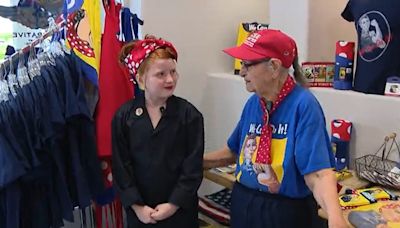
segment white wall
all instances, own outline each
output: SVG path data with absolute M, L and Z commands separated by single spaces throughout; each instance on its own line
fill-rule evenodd
M 308 34 L 307 61 L 335 61 L 335 45 L 338 40 L 352 41 L 356 42 L 357 40 L 355 27 L 353 23 L 348 22 L 341 17 L 341 14 L 349 0 L 322 1 L 320 0 L 309 0 L 309 15 L 308 19 L 309 29 Z
M 271 28 L 277 29 L 281 30 L 291 36 L 296 42 L 298 47 L 299 59 L 302 61 L 308 58 L 308 37 L 309 23 L 308 25 L 309 9 L 308 5 L 310 0 L 269 0 L 270 4 L 269 12 L 270 16 L 270 20 Z
M 207 106 L 204 107 L 204 114 L 206 118 L 205 124 L 209 130 L 207 133 L 207 138 L 205 146 L 207 151 L 214 150 L 219 148 L 226 144 L 226 141 L 236 125 L 240 117 L 242 109 L 247 99 L 251 94 L 245 90 L 245 84 L 242 78 L 236 75 L 225 73 L 211 73 L 207 78 L 206 88 L 207 92 L 204 97 L 207 102 Z
M 269 10 L 271 27 L 279 29 L 287 33 L 295 39 L 299 50 L 299 58 L 301 62 L 308 61 L 334 61 L 335 53 L 335 43 L 339 40 L 356 41 L 355 25 L 346 21 L 341 17 L 341 13 L 349 0 L 322 1 L 320 0 L 303 0 L 299 1 L 291 0 L 270 0 L 270 6 Z
M 176 94 L 185 97 L 201 109 L 203 109 L 203 96 L 205 93 L 205 85 L 207 72 L 233 72 L 233 59 L 222 53 L 221 49 L 236 45 L 237 28 L 240 22 L 251 22 L 255 21 L 264 22 L 268 22 L 268 7 L 267 0 L 207 0 L 195 1 L 173 0 L 164 1 L 158 0 L 144 0 L 142 3 L 142 18 L 144 19 L 143 34 L 150 33 L 164 38 L 170 41 L 176 45 L 179 54 L 178 61 L 178 69 L 181 75 L 177 89 Z
M 141 4 L 142 0 L 124 0 L 124 6 L 129 7 L 132 13 L 137 14 L 138 17 L 141 18 L 141 10 L 142 12 Z

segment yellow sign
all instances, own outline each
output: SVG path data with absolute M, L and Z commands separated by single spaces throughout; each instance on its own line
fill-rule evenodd
M 240 24 L 238 29 L 237 46 L 240 46 L 248 36 L 250 33 L 256 31 L 264 29 L 268 29 L 269 24 L 262 24 L 255 22 L 251 23 L 242 23 Z M 239 73 L 241 66 L 240 60 L 239 59 L 235 59 L 234 66 L 234 73 L 237 74 Z

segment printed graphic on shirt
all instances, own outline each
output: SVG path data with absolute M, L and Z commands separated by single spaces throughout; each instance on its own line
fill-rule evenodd
M 359 35 L 359 54 L 362 59 L 367 62 L 371 62 L 376 60 L 383 55 L 387 48 L 392 38 L 390 27 L 388 21 L 385 16 L 381 12 L 377 11 L 369 11 L 360 17 L 357 22 L 357 31 Z
M 66 2 L 67 12 L 67 40 L 66 44 L 70 49 L 74 50 L 74 53 L 84 62 L 85 75 L 94 85 L 98 86 L 98 75 L 100 63 L 101 43 L 101 23 L 99 23 L 101 16 L 101 2 L 99 1 L 70 0 Z
M 284 156 L 286 148 L 287 138 L 286 139 L 287 129 L 287 124 L 279 124 L 278 127 L 271 125 L 273 130 L 273 138 L 271 142 L 271 150 L 272 164 L 256 164 L 255 162 L 259 147 L 260 137 L 262 125 L 250 124 L 249 132 L 245 138 L 239 157 L 239 172 L 237 172 L 236 178 L 238 182 L 247 181 L 243 179 L 250 178 L 255 179 L 260 186 L 260 190 L 265 188 L 272 193 L 278 193 L 284 175 L 283 166 Z

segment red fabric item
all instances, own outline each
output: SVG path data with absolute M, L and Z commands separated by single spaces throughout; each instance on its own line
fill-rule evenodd
M 96 125 L 96 134 L 98 151 L 98 155 L 103 158 L 102 165 L 106 188 L 112 186 L 111 162 L 108 158 L 112 155 L 111 136 L 111 122 L 115 113 L 120 106 L 127 101 L 134 97 L 133 83 L 129 79 L 129 74 L 126 69 L 119 64 L 118 59 L 118 55 L 123 44 L 117 40 L 117 34 L 119 31 L 119 15 L 121 8 L 121 4 L 115 4 L 114 0 L 110 0 L 108 5 L 104 7 L 106 12 L 104 33 L 102 39 L 102 48 L 100 64 L 99 83 L 99 100 L 97 105 L 95 117 Z M 95 205 L 96 226 L 100 228 L 104 226 L 109 227 L 109 220 L 113 220 L 113 227 L 119 228 L 123 228 L 122 206 L 120 201 L 117 197 L 111 204 L 103 206 Z
M 269 118 L 272 113 L 276 110 L 279 105 L 284 99 L 295 87 L 295 83 L 291 76 L 288 76 L 282 88 L 281 89 L 277 99 L 272 106 L 271 110 L 268 111 L 266 102 L 262 97 L 260 100 L 261 106 L 264 113 L 263 118 L 264 125 L 261 130 L 261 133 L 259 147 L 256 157 L 255 163 L 262 164 L 272 164 L 271 152 L 272 132 L 272 128 L 269 122 Z
M 355 42 L 339 41 L 337 41 L 336 44 L 336 49 L 335 54 L 342 57 L 346 58 L 350 60 L 354 60 L 354 54 Z
M 100 205 L 95 203 L 95 208 L 94 206 L 95 213 L 96 227 L 99 228 L 108 227 L 110 227 L 108 222 L 112 221 L 112 228 L 123 228 L 123 208 L 119 198 L 117 196 L 112 203 L 105 205 Z M 103 175 L 105 186 L 107 188 L 112 188 L 113 181 L 112 172 L 112 168 L 111 157 L 101 157 L 101 167 Z
M 106 228 L 110 227 L 111 228 L 123 228 L 123 211 L 122 205 L 119 199 L 117 199 L 110 204 L 103 206 L 95 204 L 95 217 L 96 227 L 99 228 L 103 228 L 105 224 Z M 111 220 L 111 227 L 109 224 Z
M 112 173 L 111 158 L 102 158 L 101 161 L 101 167 L 104 180 L 104 184 L 106 188 L 108 188 L 112 187 L 113 180 Z
M 177 52 L 175 48 L 171 43 L 160 38 L 161 39 L 156 39 L 150 38 L 152 39 L 147 39 L 141 40 L 136 42 L 134 47 L 132 49 L 131 53 L 126 56 L 125 60 L 125 64 L 128 68 L 130 73 L 134 75 L 136 75 L 138 69 L 140 65 L 144 60 L 146 58 L 156 49 L 168 47 L 171 48 L 175 55 L 177 61 Z
M 250 34 L 244 42 L 238 47 L 229 48 L 224 50 L 224 52 L 233 57 L 243 60 L 249 60 L 249 61 L 262 59 L 269 58 L 275 58 L 280 59 L 284 67 L 289 68 L 293 63 L 294 59 L 297 55 L 297 47 L 295 41 L 290 37 L 284 33 L 278 30 L 268 29 L 264 29 Z
M 334 137 L 343 141 L 347 141 L 346 142 L 350 141 L 351 137 L 351 135 L 352 123 L 348 121 L 340 119 L 336 119 L 331 121 L 331 127 L 332 137 Z
M 98 152 L 98 156 L 111 156 L 112 151 L 111 140 L 111 123 L 114 115 L 118 108 L 127 101 L 133 98 L 134 94 L 133 88 L 133 84 L 129 79 L 129 74 L 126 69 L 118 61 L 118 56 L 122 46 L 121 42 L 117 40 L 117 34 L 119 31 L 119 15 L 121 7 L 121 4 L 116 4 L 111 0 L 109 5 L 105 7 L 106 16 L 105 17 L 105 27 L 102 42 L 102 48 L 100 64 L 99 83 L 99 100 L 97 105 L 95 117 L 96 125 L 96 133 Z

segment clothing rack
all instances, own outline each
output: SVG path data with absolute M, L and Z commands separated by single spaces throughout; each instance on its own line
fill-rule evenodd
M 49 27 L 45 33 L 39 38 L 33 41 L 28 45 L 26 46 L 14 53 L 6 59 L 1 63 L 0 64 L 0 68 L 4 67 L 8 64 L 13 60 L 13 58 L 17 57 L 21 54 L 22 54 L 26 53 L 30 51 L 32 47 L 34 47 L 39 44 L 45 39 L 49 37 L 54 34 L 54 32 L 58 31 L 64 24 L 65 21 L 64 20 L 57 24 L 55 22 L 54 18 L 50 18 L 48 19 L 49 23 Z

